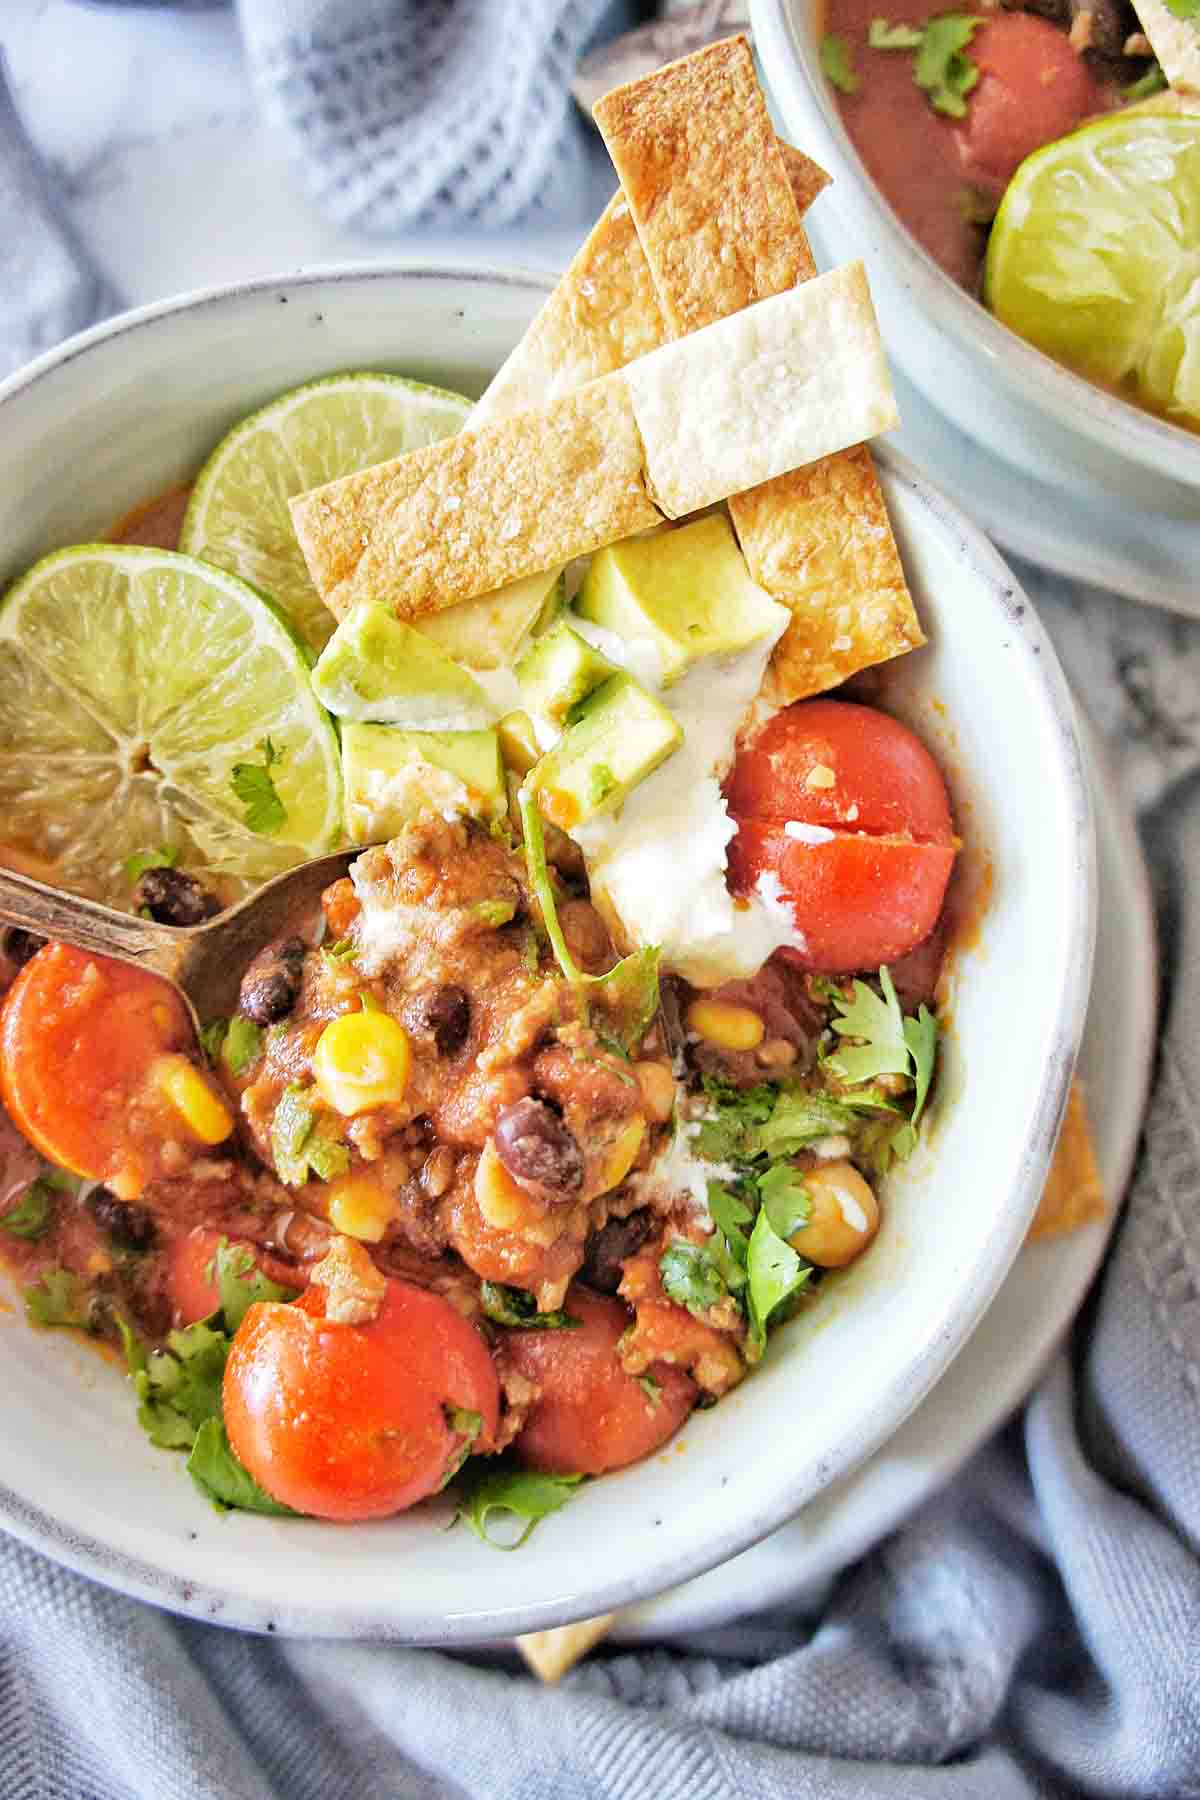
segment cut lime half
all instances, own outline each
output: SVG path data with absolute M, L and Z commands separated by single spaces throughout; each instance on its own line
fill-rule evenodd
M 1111 115 L 1043 148 L 1023 162 L 1010 183 L 990 234 L 984 296 L 997 317 L 1026 339 L 1069 366 L 1180 422 L 1200 425 L 1200 117 L 1139 111 Z
M 333 847 L 339 836 L 341 789 L 338 745 L 331 721 L 311 691 L 308 652 L 276 610 L 242 580 L 186 556 L 154 549 L 97 544 L 64 549 L 42 560 L 0 600 L 0 840 L 50 865 L 61 885 L 122 906 L 131 900 L 127 858 L 166 845 L 177 847 L 183 864 L 256 881 Z M 268 834 L 248 829 L 246 803 L 233 791 L 233 766 L 239 763 L 263 766 L 284 809 Z
M 241 576 L 276 601 L 308 644 L 320 650 L 336 625 L 314 588 L 292 529 L 288 501 L 300 493 L 449 436 L 462 426 L 473 402 L 457 394 L 387 373 L 352 372 L 321 379 L 287 392 L 240 423 L 219 444 L 200 472 L 183 526 L 179 549 Z

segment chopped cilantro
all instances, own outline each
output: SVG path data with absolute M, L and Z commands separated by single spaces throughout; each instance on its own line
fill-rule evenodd
M 811 1212 L 811 1197 L 801 1174 L 788 1162 L 779 1162 L 770 1166 L 756 1182 L 762 1209 L 772 1228 L 781 1239 L 788 1239 L 807 1222 Z
M 348 1147 L 315 1131 L 317 1113 L 309 1097 L 313 1089 L 292 1082 L 284 1091 L 277 1104 L 271 1127 L 271 1152 L 277 1175 L 289 1186 L 300 1187 L 306 1183 L 310 1169 L 321 1180 L 330 1181 L 349 1170 L 350 1156 Z
M 250 1249 L 244 1245 L 232 1245 L 222 1236 L 212 1261 L 212 1277 L 218 1288 L 221 1311 L 226 1331 L 231 1335 L 236 1333 L 250 1306 L 258 1301 L 285 1302 L 295 1298 L 297 1290 L 287 1288 L 263 1276 Z
M 182 852 L 178 846 L 161 846 L 156 849 L 134 853 L 123 862 L 123 871 L 129 883 L 134 884 L 147 869 L 162 867 L 171 868 L 177 867 Z
M 32 1241 L 43 1236 L 51 1224 L 54 1210 L 54 1188 L 46 1178 L 38 1177 L 29 1186 L 19 1201 L 0 1220 L 3 1228 L 13 1236 Z
M 348 1146 L 338 1141 L 315 1132 L 306 1144 L 305 1155 L 312 1171 L 320 1181 L 330 1182 L 347 1173 L 350 1166 L 350 1152 Z
M 1177 19 L 1200 23 L 1200 0 L 1165 0 L 1168 9 Z
M 562 1309 L 540 1314 L 533 1295 L 520 1288 L 485 1281 L 481 1283 L 480 1295 L 482 1308 L 486 1317 L 493 1322 L 513 1329 L 571 1329 L 579 1326 L 582 1322 Z
M 779 1090 L 763 1083 L 749 1089 L 737 1089 L 707 1075 L 703 1084 L 710 1101 L 709 1112 L 694 1140 L 696 1153 L 713 1161 L 724 1162 L 751 1160 L 759 1153 L 757 1138 L 758 1128 L 770 1119 L 777 1103 Z
M 965 52 L 982 20 L 978 17 L 949 13 L 929 20 L 924 27 L 921 43 L 914 58 L 914 81 L 927 95 L 934 109 L 948 116 L 960 118 L 966 115 L 966 98 L 979 81 L 979 69 Z
M 229 1028 L 229 1019 L 218 1017 L 205 1024 L 200 1031 L 200 1043 L 209 1061 L 215 1063 Z
M 139 1400 L 138 1420 L 153 1443 L 164 1448 L 191 1449 L 202 1425 L 209 1419 L 220 1419 L 222 1379 L 230 1342 L 230 1337 L 206 1320 L 169 1333 L 165 1346 L 146 1355 L 139 1344 L 135 1356 L 130 1354 L 130 1342 L 125 1341 L 132 1383 Z
M 781 1090 L 770 1118 L 759 1127 L 755 1140 L 758 1150 L 772 1156 L 788 1156 L 826 1136 L 847 1131 L 855 1124 L 855 1113 L 847 1104 L 822 1092 L 799 1088 Z
M 259 746 L 263 759 L 261 763 L 234 763 L 231 773 L 231 785 L 235 796 L 245 807 L 245 826 L 258 835 L 269 835 L 278 831 L 286 821 L 288 814 L 269 771 L 283 761 L 283 755 L 267 736 Z
M 652 1411 L 656 1411 L 661 1403 L 662 1399 L 662 1384 L 649 1374 L 644 1374 L 636 1377 L 638 1383 L 646 1397 Z
M 480 1539 L 494 1548 L 509 1551 L 520 1548 L 540 1521 L 563 1507 L 570 1499 L 584 1478 L 581 1474 L 551 1475 L 508 1467 L 484 1465 L 484 1471 L 463 1496 L 454 1521 L 463 1520 Z M 489 1528 L 489 1521 L 495 1513 L 511 1515 L 514 1520 L 527 1522 L 519 1535 L 509 1541 L 496 1537 Z
M 685 1240 L 674 1240 L 664 1249 L 659 1265 L 663 1288 L 668 1297 L 697 1317 L 703 1317 L 708 1310 L 729 1296 L 729 1289 L 710 1244 L 697 1245 Z
M 45 1328 L 64 1328 L 95 1329 L 86 1293 L 75 1274 L 67 1269 L 55 1267 L 42 1272 L 39 1282 L 24 1289 L 25 1310 L 28 1323 Z
M 1167 85 L 1166 78 L 1159 64 L 1155 60 L 1138 80 L 1128 85 L 1122 90 L 1124 98 L 1131 102 L 1135 102 L 1153 96 L 1166 89 Z
M 889 971 L 885 965 L 879 972 L 882 998 L 862 980 L 854 980 L 852 1002 L 840 997 L 833 1002 L 837 1015 L 832 1021 L 832 1030 L 841 1037 L 862 1040 L 853 1046 L 843 1045 L 826 1058 L 826 1067 L 839 1079 L 852 1084 L 872 1081 L 885 1074 L 909 1075 L 912 1065 L 901 1012 Z
M 469 909 L 473 918 L 486 928 L 498 929 L 510 923 L 517 913 L 517 906 L 513 901 L 500 899 L 478 901 Z
M 220 1511 L 237 1509 L 276 1516 L 301 1516 L 266 1492 L 254 1479 L 234 1455 L 222 1419 L 213 1415 L 199 1426 L 186 1466 L 199 1491 Z
M 760 1353 L 765 1344 L 769 1320 L 782 1303 L 799 1293 L 811 1277 L 811 1268 L 777 1232 L 768 1215 L 768 1207 L 764 1204 L 758 1214 L 749 1244 L 747 1266 L 751 1342 Z
M 616 1027 L 615 1038 L 621 1052 L 627 1055 L 642 1039 L 654 1018 L 659 1006 L 659 968 L 661 952 L 657 946 L 647 946 L 623 958 L 605 975 L 588 978 L 592 994 Z
M 220 1048 L 220 1056 L 232 1076 L 239 1077 L 255 1062 L 262 1053 L 264 1033 L 261 1027 L 239 1012 L 230 1020 Z
M 853 95 L 858 91 L 860 82 L 853 70 L 850 49 L 844 37 L 834 33 L 827 33 L 820 42 L 819 57 L 822 70 L 829 82 L 842 94 Z
M 444 1488 L 452 1481 L 471 1454 L 475 1442 L 482 1428 L 482 1416 L 478 1411 L 446 1405 L 442 1408 L 449 1429 L 461 1438 L 461 1442 L 451 1457 L 448 1468 L 439 1485 L 439 1489 Z
M 337 962 L 352 961 L 357 954 L 357 949 L 353 940 L 348 937 L 343 937 L 330 945 L 322 946 L 322 955 L 331 960 Z
M 526 932 L 522 950 L 522 962 L 526 973 L 533 977 L 539 973 L 540 965 L 540 944 L 536 930 L 531 926 Z
M 870 22 L 867 40 L 869 48 L 880 50 L 899 50 L 920 48 L 923 36 L 922 29 L 901 23 L 893 25 L 883 18 L 877 17 Z

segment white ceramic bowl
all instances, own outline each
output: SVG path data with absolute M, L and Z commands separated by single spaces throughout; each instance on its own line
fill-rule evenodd
M 963 431 L 1024 474 L 1093 502 L 1112 494 L 1127 506 L 1200 524 L 1200 437 L 1146 413 L 1072 373 L 1014 334 L 948 276 L 905 228 L 873 182 L 843 127 L 838 107 L 818 64 L 824 0 L 750 0 L 756 47 L 787 138 L 816 159 L 835 178 L 808 220 L 814 242 L 825 265 L 855 256 L 864 258 L 890 354 L 929 402 Z
M 109 1584 L 186 1612 L 249 1628 L 449 1643 L 494 1638 L 609 1609 L 675 1584 L 747 1547 L 878 1446 L 934 1384 L 987 1306 L 1015 1254 L 1041 1187 L 1084 1017 L 1095 923 L 1092 827 L 1071 702 L 1049 643 L 1002 562 L 980 536 L 905 467 L 884 463 L 885 492 L 931 646 L 898 665 L 889 700 L 944 759 L 975 878 L 989 864 L 992 894 L 974 947 L 961 956 L 930 1146 L 891 1184 L 879 1243 L 811 1312 L 773 1337 L 764 1367 L 716 1409 L 696 1415 L 662 1455 L 588 1486 L 513 1556 L 489 1550 L 437 1508 L 353 1528 L 213 1513 L 191 1487 L 178 1456 L 153 1449 L 138 1429 L 128 1388 L 116 1369 L 67 1336 L 31 1332 L 17 1308 L 0 1313 L 0 1523 L 25 1540 Z M 543 300 L 546 281 L 530 274 L 371 267 L 253 283 L 147 308 L 79 337 L 0 388 L 0 582 L 50 548 L 90 537 L 148 493 L 190 473 L 229 424 L 285 387 L 346 367 L 384 366 L 478 393 Z

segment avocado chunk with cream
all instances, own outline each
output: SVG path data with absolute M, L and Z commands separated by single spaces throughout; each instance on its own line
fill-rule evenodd
M 781 629 L 788 615 L 751 577 L 727 517 L 713 513 L 677 529 L 626 540 L 601 550 L 593 557 L 576 604 L 579 615 L 627 639 L 650 638 L 662 658 L 664 686 L 674 682 L 699 658 L 737 652 Z
M 371 723 L 351 722 L 342 731 L 345 828 L 351 841 L 363 844 L 383 841 L 425 813 L 474 817 L 490 822 L 507 815 L 507 795 L 496 730 L 449 732 L 414 732 Z
M 615 665 L 587 642 L 563 620 L 559 620 L 542 636 L 535 640 L 516 666 L 516 675 L 525 707 L 530 714 L 544 718 L 560 728 L 564 726 L 573 710 L 605 681 L 618 672 Z
M 556 747 L 539 761 L 530 776 L 542 813 L 565 831 L 620 806 L 632 789 L 661 765 L 683 742 L 683 730 L 669 712 L 628 674 L 617 672 L 580 702 L 573 720 Z
M 431 641 L 376 602 L 362 601 L 355 604 L 329 640 L 312 672 L 313 691 L 330 712 L 343 719 L 393 725 L 421 731 L 476 732 L 493 724 L 495 713 L 481 685 Z

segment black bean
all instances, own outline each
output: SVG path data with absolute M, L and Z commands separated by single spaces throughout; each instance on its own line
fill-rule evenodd
M 88 1203 L 98 1224 L 117 1247 L 138 1251 L 148 1250 L 154 1244 L 156 1236 L 155 1222 L 149 1210 L 142 1206 L 121 1201 L 105 1187 L 98 1187 L 88 1196 Z
M 590 1234 L 585 1247 L 585 1259 L 580 1273 L 583 1281 L 603 1293 L 616 1294 L 622 1277 L 624 1262 L 642 1246 L 650 1231 L 650 1215 L 645 1209 L 622 1219 L 611 1219 L 597 1231 Z
M 494 1136 L 497 1155 L 509 1174 L 522 1186 L 551 1200 L 566 1200 L 579 1193 L 583 1183 L 584 1165 L 582 1153 L 574 1136 L 555 1112 L 542 1101 L 527 1097 L 504 1109 L 497 1118 Z
M 439 1055 L 450 1057 L 463 1047 L 470 1030 L 471 1008 L 469 996 L 462 987 L 447 983 L 423 998 L 420 1007 L 421 1021 L 426 1031 L 433 1035 Z
M 221 908 L 219 900 L 197 880 L 185 871 L 165 866 L 154 866 L 143 871 L 134 888 L 134 903 L 155 921 L 177 927 L 195 926 L 214 916 Z
M 5 929 L 0 940 L 0 953 L 16 967 L 23 967 L 45 943 L 45 939 L 27 930 L 17 927 L 10 927 Z
M 277 1022 L 291 1012 L 300 992 L 306 947 L 302 939 L 292 936 L 267 945 L 254 957 L 242 979 L 239 994 L 239 1010 L 257 1024 L 265 1026 Z

